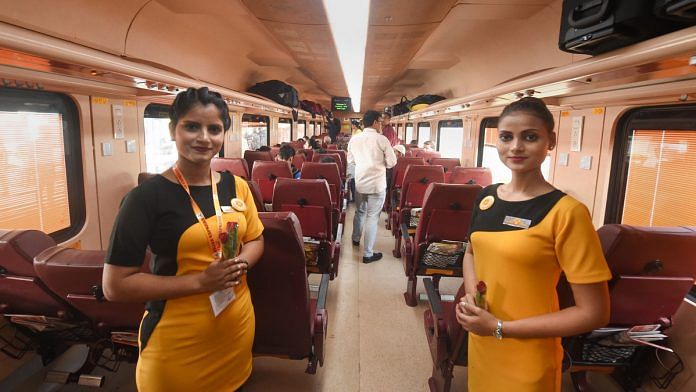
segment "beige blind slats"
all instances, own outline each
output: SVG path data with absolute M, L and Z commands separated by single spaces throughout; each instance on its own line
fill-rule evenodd
M 696 200 L 693 196 L 696 190 L 696 131 L 654 130 L 638 130 L 633 132 L 629 161 L 629 167 L 624 204 L 622 223 L 646 226 L 696 225 Z
M 52 233 L 70 226 L 70 219 L 62 121 L 61 115 L 56 113 L 10 112 L 0 111 L 0 201 L 0 226 L 4 229 L 37 229 L 48 233 Z

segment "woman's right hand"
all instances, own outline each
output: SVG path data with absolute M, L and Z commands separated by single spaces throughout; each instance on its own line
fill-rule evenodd
M 217 260 L 213 262 L 202 272 L 198 276 L 201 289 L 204 292 L 213 292 L 233 287 L 239 284 L 241 277 L 245 271 L 243 263 L 239 263 L 232 259 L 227 259 L 225 260 Z

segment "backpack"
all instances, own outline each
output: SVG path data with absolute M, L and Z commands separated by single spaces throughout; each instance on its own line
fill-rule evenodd
M 441 96 L 437 95 L 424 94 L 417 97 L 412 100 L 408 103 L 408 110 L 418 110 L 412 108 L 416 105 L 429 105 L 436 102 L 447 99 Z M 418 107 L 421 108 L 423 107 Z
M 298 108 L 300 103 L 299 100 L 299 96 L 297 90 L 292 86 L 278 80 L 270 80 L 268 81 L 260 82 L 249 88 L 247 91 L 251 93 L 257 94 L 270 99 L 279 104 L 293 108 Z
M 399 103 L 392 106 L 392 116 L 396 116 L 410 112 L 409 111 L 409 106 L 408 106 L 410 102 L 406 96 L 402 96 L 400 101 Z
M 302 100 L 300 103 L 301 108 L 311 114 L 312 118 L 316 118 L 317 115 L 322 116 L 323 114 L 323 109 L 320 104 L 317 103 L 309 100 Z

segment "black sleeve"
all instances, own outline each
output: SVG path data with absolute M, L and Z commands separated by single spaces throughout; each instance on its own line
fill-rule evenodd
M 154 225 L 154 211 L 152 207 L 156 204 L 152 202 L 154 193 L 140 185 L 127 194 L 123 201 L 113 227 L 108 250 L 106 256 L 105 263 L 121 266 L 138 267 L 142 265 L 151 236 Z

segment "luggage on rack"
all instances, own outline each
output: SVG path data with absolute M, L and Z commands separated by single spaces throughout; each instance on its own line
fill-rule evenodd
M 414 111 L 422 109 L 428 106 L 433 103 L 446 99 L 446 98 L 438 95 L 424 94 L 425 95 L 420 95 L 409 102 L 408 107 L 410 111 Z
M 293 108 L 298 108 L 300 104 L 298 92 L 294 87 L 279 80 L 270 80 L 258 83 L 248 89 L 247 91 L 270 99 L 279 104 Z

